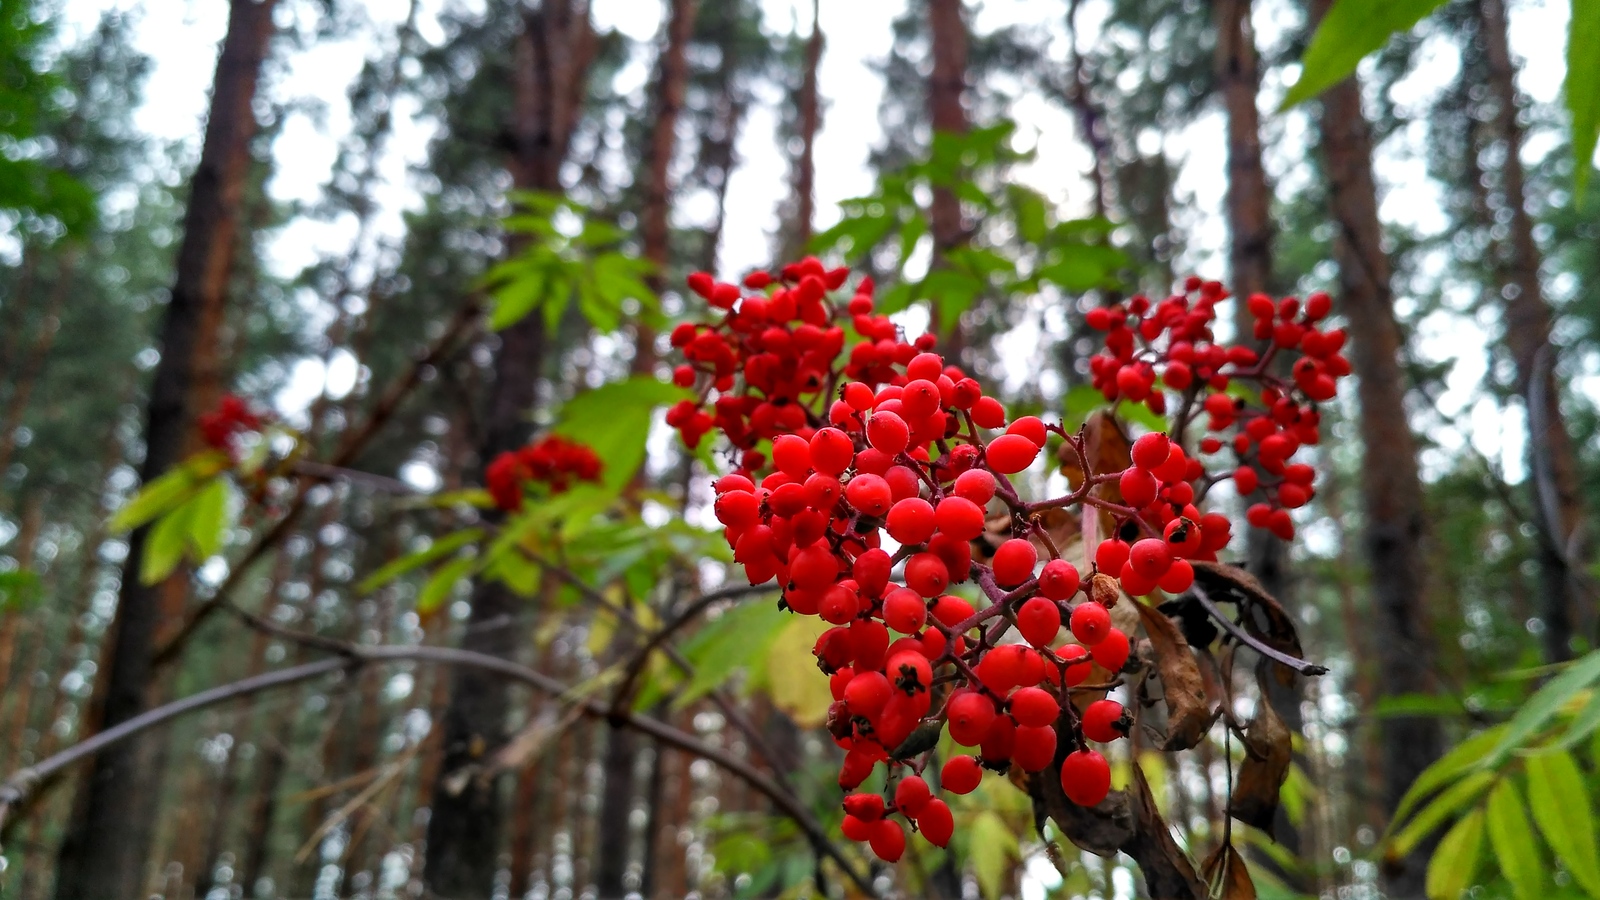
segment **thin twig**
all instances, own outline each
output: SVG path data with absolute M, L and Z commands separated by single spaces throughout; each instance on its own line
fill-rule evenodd
M 1265 656 L 1292 669 L 1302 675 L 1315 676 L 1325 674 L 1329 671 L 1326 667 L 1303 660 L 1275 649 L 1249 634 L 1223 613 L 1208 596 L 1205 590 L 1197 584 L 1190 587 L 1189 593 L 1231 636 Z

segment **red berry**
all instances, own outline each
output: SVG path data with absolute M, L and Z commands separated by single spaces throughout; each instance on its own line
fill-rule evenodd
M 909 444 L 909 429 L 905 421 L 896 413 L 879 410 L 872 415 L 866 422 L 866 434 L 870 445 L 881 452 L 893 456 L 903 452 Z
M 948 628 L 954 628 L 961 622 L 972 616 L 975 612 L 971 604 L 963 598 L 951 595 L 946 595 L 938 598 L 934 603 L 931 609 L 931 613 L 934 618 Z
M 992 763 L 999 763 L 1010 759 L 1015 749 L 1016 729 L 1015 722 L 1008 716 L 998 716 L 991 725 L 988 733 L 980 746 L 980 755 L 983 759 Z
M 1119 573 L 1128 559 L 1130 550 L 1129 545 L 1122 541 L 1115 539 L 1108 539 L 1101 542 L 1096 549 L 1095 556 L 1095 565 L 1098 571 L 1115 576 Z
M 895 793 L 895 806 L 904 815 L 915 818 L 932 798 L 931 792 L 925 781 L 917 775 L 908 775 L 897 785 Z
M 1059 703 L 1051 693 L 1038 687 L 1024 687 L 1017 690 L 1010 699 L 1011 713 L 1020 725 L 1035 727 L 1043 727 L 1054 724 L 1060 713 Z
M 1082 728 L 1084 736 L 1088 739 L 1096 742 L 1107 743 L 1127 735 L 1120 725 L 1125 708 L 1115 700 L 1103 699 L 1091 703 L 1084 711 L 1082 718 Z
M 841 831 L 847 839 L 857 842 L 864 842 L 870 839 L 872 831 L 871 823 L 866 822 L 852 815 L 847 814 L 843 818 L 841 825 Z
M 924 552 L 913 555 L 907 562 L 905 568 L 906 585 L 924 597 L 931 598 L 943 594 L 950 582 L 950 575 L 946 565 L 941 557 L 931 552 Z
M 1171 594 L 1180 594 L 1192 587 L 1194 580 L 1194 570 L 1192 565 L 1187 559 L 1174 560 L 1167 572 L 1158 580 L 1157 585 L 1162 591 Z
M 940 500 L 935 512 L 935 521 L 939 531 L 961 541 L 970 541 L 981 535 L 985 527 L 985 517 L 982 507 L 970 500 L 959 496 L 948 496 Z
M 1146 538 L 1134 543 L 1130 550 L 1129 562 L 1140 576 L 1152 580 L 1160 578 L 1170 566 L 1172 561 L 1172 552 L 1165 540 L 1154 538 Z
M 760 516 L 760 502 L 752 492 L 741 490 L 731 490 L 719 496 L 714 503 L 713 510 L 719 522 L 732 528 L 744 528 L 754 524 Z
M 997 485 L 994 476 L 986 470 L 978 469 L 968 469 L 956 478 L 954 484 L 954 496 L 967 500 L 981 509 L 993 498 Z
M 1054 727 L 1038 727 L 1020 726 L 1015 729 L 1014 745 L 1011 756 L 1016 765 L 1028 772 L 1042 771 L 1050 766 L 1053 761 L 1057 745 L 1057 735 Z
M 1062 788 L 1068 799 L 1080 806 L 1091 807 L 1104 800 L 1110 789 L 1110 768 L 1103 756 L 1093 750 L 1079 750 L 1068 755 L 1063 762 L 1060 773 Z
M 1028 468 L 1040 452 L 1040 447 L 1025 436 L 1014 434 L 1006 434 L 997 438 L 989 444 L 985 452 L 985 457 L 990 468 L 999 473 L 1007 475 L 1019 473 Z
M 1112 673 L 1120 672 L 1126 664 L 1130 651 L 1129 639 L 1120 629 L 1110 628 L 1102 640 L 1089 649 L 1094 662 Z
M 932 682 L 932 672 L 931 663 L 919 650 L 906 650 L 895 654 L 890 658 L 886 667 L 886 673 L 896 692 L 908 695 L 920 694 L 927 695 Z
M 1057 559 L 1046 562 L 1038 577 L 1040 594 L 1052 600 L 1065 600 L 1075 595 L 1081 586 L 1080 574 L 1075 566 L 1063 559 Z
M 1131 457 L 1134 464 L 1143 470 L 1153 470 L 1167 461 L 1170 450 L 1170 442 L 1166 434 L 1153 432 L 1141 436 L 1132 443 Z
M 1125 503 L 1136 509 L 1143 509 L 1155 501 L 1159 488 L 1155 477 L 1143 468 L 1131 467 L 1123 472 L 1119 479 L 1119 488 Z
M 887 514 L 893 502 L 892 491 L 887 481 L 880 476 L 869 474 L 856 474 L 845 486 L 845 496 L 848 503 L 854 508 L 865 515 L 881 517 Z
M 1188 460 L 1181 447 L 1176 444 L 1171 444 L 1167 460 L 1152 469 L 1152 474 L 1163 483 L 1171 484 L 1183 480 L 1187 472 L 1188 466 Z
M 1067 687 L 1075 687 L 1085 682 L 1092 672 L 1093 663 L 1090 658 L 1090 652 L 1086 647 L 1076 644 L 1070 644 L 1064 646 L 1057 651 L 1057 655 L 1069 664 L 1066 666 L 1064 682 Z
M 1055 640 L 1061 625 L 1061 616 L 1059 608 L 1053 600 L 1042 597 L 1033 597 L 1023 603 L 1016 612 L 1017 627 L 1024 639 L 1036 647 L 1046 647 Z
M 954 821 L 949 806 L 942 800 L 935 798 L 927 801 L 915 818 L 919 830 L 924 838 L 937 847 L 946 847 L 953 834 Z M 949 789 L 948 782 L 945 787 Z
M 856 581 L 863 596 L 870 597 L 879 597 L 888 585 L 893 563 L 889 554 L 882 549 L 872 548 L 862 553 L 855 560 L 852 566 L 852 578 Z
M 1043 448 L 1046 442 L 1047 434 L 1045 425 L 1039 418 L 1032 416 L 1024 416 L 1013 421 L 1006 429 L 1006 434 L 1019 435 L 1027 438 L 1039 448 Z
M 945 762 L 941 770 L 940 779 L 942 789 L 958 795 L 965 795 L 976 789 L 982 780 L 983 772 L 978 760 L 971 756 L 962 755 L 953 757 Z
M 996 713 L 993 703 L 984 695 L 975 691 L 966 691 L 955 695 L 949 701 L 947 707 L 947 719 L 950 736 L 955 742 L 964 746 L 976 746 L 982 742 L 994 720 Z
M 779 470 L 796 479 L 804 479 L 811 469 L 811 457 L 809 444 L 805 439 L 793 434 L 783 434 L 774 439 L 772 456 L 774 463 Z
M 1241 466 L 1232 474 L 1236 489 L 1241 496 L 1247 496 L 1257 489 L 1259 482 L 1257 472 L 1249 466 Z
M 890 593 L 883 601 L 883 618 L 888 627 L 903 634 L 913 634 L 919 632 L 925 624 L 927 609 L 923 599 L 917 592 L 906 588 L 898 588 Z
M 1111 628 L 1111 618 L 1108 610 L 1098 603 L 1090 601 L 1078 604 L 1072 611 L 1070 618 L 1070 628 L 1074 636 L 1084 645 L 1092 647 L 1106 637 Z
M 992 563 L 996 583 L 1003 587 L 1011 588 L 1020 585 L 1031 577 L 1037 561 L 1037 552 L 1031 542 L 1025 539 L 1013 538 L 1002 543 L 995 553 Z
M 888 534 L 901 544 L 918 544 L 925 543 L 935 531 L 935 508 L 928 502 L 918 497 L 908 497 L 895 503 L 889 512 L 886 521 Z
M 873 671 L 861 673 L 852 678 L 845 687 L 844 699 L 852 715 L 857 715 L 874 720 L 888 702 L 893 692 L 889 679 L 882 673 Z
M 905 849 L 906 839 L 903 827 L 894 819 L 882 819 L 872 825 L 872 832 L 869 843 L 874 854 L 884 861 L 892 863 L 898 861 Z
M 886 808 L 885 803 L 882 797 L 873 793 L 852 793 L 843 798 L 842 807 L 847 814 L 867 823 L 875 822 L 883 818 Z
M 980 427 L 988 429 L 999 428 L 1005 424 L 1005 411 L 1003 405 L 993 397 L 984 396 L 975 401 L 971 407 L 970 413 L 975 423 Z
M 844 472 L 849 466 L 855 456 L 855 445 L 848 435 L 836 428 L 826 427 L 817 431 L 809 441 L 811 464 L 818 472 L 836 476 Z

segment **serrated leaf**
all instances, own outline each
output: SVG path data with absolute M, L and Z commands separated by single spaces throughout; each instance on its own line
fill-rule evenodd
M 654 409 L 692 396 L 690 391 L 641 375 L 624 381 L 610 383 L 577 395 L 564 405 L 555 432 L 587 444 L 603 461 L 602 484 L 613 492 L 627 484 L 644 459 Z
M 1571 115 L 1574 162 L 1575 201 L 1581 207 L 1592 168 L 1597 139 L 1600 135 L 1600 55 L 1594 51 L 1600 43 L 1600 4 L 1587 0 L 1572 0 L 1566 56 L 1567 72 L 1563 90 L 1566 106 Z
M 458 582 L 467 577 L 477 562 L 475 556 L 464 556 L 453 560 L 440 567 L 425 584 L 419 593 L 417 603 L 417 611 L 419 615 L 426 616 L 436 612 L 445 600 L 449 598 Z
M 366 594 L 413 570 L 422 567 L 451 554 L 463 547 L 482 538 L 484 534 L 483 529 L 474 527 L 457 531 L 439 538 L 425 548 L 403 556 L 384 565 L 360 582 L 357 588 L 357 594 Z
M 1507 729 L 1507 725 L 1500 725 L 1466 739 L 1429 766 L 1420 774 L 1398 804 L 1390 826 L 1391 832 L 1396 825 L 1405 821 L 1418 803 L 1476 764 L 1491 752 Z
M 1546 841 L 1579 884 L 1592 897 L 1600 897 L 1600 848 L 1597 843 L 1594 819 L 1584 778 L 1575 760 L 1567 752 L 1557 750 L 1530 755 L 1524 762 L 1528 780 L 1528 798 L 1533 817 Z
M 1510 779 L 1501 779 L 1490 793 L 1487 808 L 1487 829 L 1497 862 L 1502 873 L 1511 884 L 1516 900 L 1539 900 L 1543 884 L 1543 870 L 1538 851 L 1520 794 Z
M 680 709 L 726 682 L 735 671 L 752 666 L 767 652 L 782 630 L 788 626 L 794 617 L 771 602 L 757 601 L 739 604 L 702 628 L 683 648 L 684 655 L 694 664 L 695 669 L 688 684 L 674 700 L 674 709 Z
M 1409 854 L 1421 841 L 1463 808 L 1477 800 L 1496 780 L 1496 774 L 1488 771 L 1475 771 L 1438 794 L 1434 799 L 1420 809 L 1386 845 L 1386 854 L 1393 858 L 1402 858 Z
M 1409 30 L 1445 0 L 1337 0 L 1319 24 L 1303 56 L 1300 78 L 1291 86 L 1280 108 L 1280 112 L 1312 97 L 1350 76 L 1364 57 L 1382 48 L 1394 34 Z
M 1481 862 L 1485 815 L 1483 809 L 1474 809 L 1461 819 L 1446 833 L 1430 858 L 1426 874 L 1426 894 L 1430 900 L 1459 900 L 1461 894 L 1470 886 Z
M 1594 651 L 1574 661 L 1562 672 L 1545 683 L 1506 725 L 1506 731 L 1491 753 L 1478 764 L 1481 768 L 1491 768 L 1500 764 L 1513 751 L 1525 745 L 1532 736 L 1546 726 L 1568 700 L 1600 678 L 1600 651 Z

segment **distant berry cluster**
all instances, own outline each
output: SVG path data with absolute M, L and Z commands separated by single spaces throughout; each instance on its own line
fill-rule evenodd
M 591 447 L 556 435 L 551 435 L 516 450 L 502 452 L 488 465 L 486 473 L 486 487 L 497 507 L 508 512 L 522 509 L 527 486 L 534 483 L 544 484 L 553 493 L 565 492 L 576 481 L 599 481 L 603 463 Z

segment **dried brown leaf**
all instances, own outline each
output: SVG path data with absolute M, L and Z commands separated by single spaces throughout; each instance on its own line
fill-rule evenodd
M 1271 834 L 1279 802 L 1281 789 L 1287 776 L 1292 758 L 1292 742 L 1291 733 L 1266 698 L 1266 684 L 1261 684 L 1262 697 L 1257 706 L 1257 712 L 1244 736 L 1246 755 L 1237 775 L 1227 810 L 1232 817 Z M 1258 680 L 1265 680 L 1265 667 L 1258 668 Z
M 1209 887 L 1210 897 L 1216 900 L 1255 900 L 1257 894 L 1243 857 L 1230 842 L 1225 842 L 1209 855 L 1202 865 L 1202 873 Z
M 1219 713 L 1211 711 L 1198 661 L 1176 624 L 1163 614 L 1140 601 L 1133 600 L 1156 657 L 1157 673 L 1162 685 L 1167 715 L 1167 736 L 1160 749 L 1170 751 L 1189 749 L 1199 744 Z

